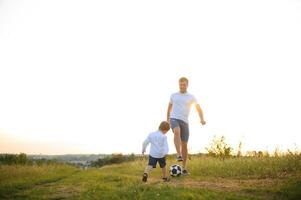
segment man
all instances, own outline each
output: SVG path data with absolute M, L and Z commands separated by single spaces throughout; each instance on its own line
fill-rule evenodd
M 188 152 L 187 145 L 189 137 L 189 131 L 188 118 L 190 110 L 192 104 L 195 104 L 196 109 L 199 115 L 201 124 L 205 125 L 206 123 L 204 119 L 203 112 L 195 97 L 191 94 L 187 92 L 188 84 L 188 79 L 184 77 L 179 79 L 179 87 L 180 91 L 172 94 L 170 100 L 168 107 L 167 114 L 167 121 L 170 121 L 171 128 L 174 134 L 174 142 L 177 153 L 177 161 L 183 161 L 183 169 L 182 174 L 187 175 L 188 173 L 186 165 L 187 165 Z

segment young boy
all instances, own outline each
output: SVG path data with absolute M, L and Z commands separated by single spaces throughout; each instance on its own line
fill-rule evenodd
M 170 127 L 169 123 L 167 121 L 163 121 L 160 125 L 158 131 L 150 133 L 147 138 L 143 143 L 142 148 L 142 154 L 144 154 L 147 147 L 149 143 L 151 144 L 148 164 L 145 169 L 144 172 L 142 180 L 144 182 L 146 182 L 149 175 L 149 172 L 153 169 L 151 168 L 156 168 L 157 163 L 158 161 L 161 169 L 162 169 L 163 179 L 164 182 L 169 181 L 169 179 L 166 174 L 167 174 L 166 169 L 166 160 L 165 156 L 167 155 L 169 149 L 168 148 L 167 138 L 165 134 L 169 131 Z

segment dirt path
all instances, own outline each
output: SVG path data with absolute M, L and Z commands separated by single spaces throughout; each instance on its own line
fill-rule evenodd
M 207 189 L 213 191 L 230 192 L 234 192 L 243 196 L 253 196 L 257 198 L 264 199 L 271 199 L 273 198 L 269 193 L 270 188 L 278 188 L 287 184 L 289 180 L 289 177 L 274 178 L 254 179 L 255 178 L 249 179 L 242 179 L 244 180 L 225 178 L 196 178 L 187 176 L 189 177 L 180 177 L 172 178 L 170 182 L 166 183 L 162 183 L 162 180 L 159 178 L 153 178 L 146 184 L 157 186 L 155 185 L 167 184 L 173 187 L 178 188 L 178 187 L 183 188 Z

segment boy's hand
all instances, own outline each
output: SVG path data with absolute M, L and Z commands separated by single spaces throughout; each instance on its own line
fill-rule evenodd
M 206 121 L 202 120 L 201 119 L 201 124 L 204 125 L 206 124 Z

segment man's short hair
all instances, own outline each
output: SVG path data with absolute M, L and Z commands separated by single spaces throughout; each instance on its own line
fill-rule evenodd
M 170 127 L 170 124 L 166 121 L 162 121 L 159 126 L 159 130 L 164 131 L 169 131 Z
M 186 77 L 181 77 L 179 80 L 179 82 L 186 82 L 188 84 L 189 81 L 188 80 Z

